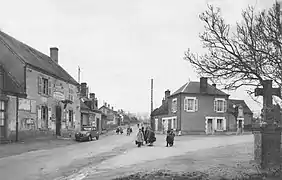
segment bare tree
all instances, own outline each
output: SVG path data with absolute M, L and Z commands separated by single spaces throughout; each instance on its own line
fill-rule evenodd
M 249 7 L 242 12 L 242 22 L 236 24 L 234 31 L 231 31 L 231 26 L 224 21 L 220 9 L 208 4 L 208 9 L 198 17 L 204 22 L 204 32 L 200 34 L 200 38 L 203 43 L 203 47 L 207 49 L 207 53 L 200 55 L 193 53 L 189 49 L 185 53 L 184 59 L 190 62 L 192 65 L 200 75 L 211 77 L 215 81 L 223 85 L 225 89 L 234 90 L 242 86 L 256 87 L 262 84 L 263 80 L 269 79 L 273 80 L 275 84 L 281 86 L 282 84 L 282 50 L 281 45 L 282 41 L 281 37 L 280 12 L 279 4 L 275 3 L 272 8 L 257 13 L 253 7 Z

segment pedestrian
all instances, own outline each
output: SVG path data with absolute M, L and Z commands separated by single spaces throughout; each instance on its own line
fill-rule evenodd
M 118 135 L 120 131 L 119 126 L 116 130 L 116 132 Z
M 166 148 L 167 147 L 169 146 L 167 145 L 172 146 L 173 146 L 174 142 L 174 139 L 175 135 L 173 129 L 169 130 L 167 132 L 166 142 L 167 142 Z
M 239 120 L 238 122 L 238 126 L 237 130 L 236 135 L 241 134 L 242 134 L 242 121 Z
M 153 144 L 156 140 L 156 139 L 154 131 L 150 128 L 152 127 L 148 127 L 148 133 L 147 138 L 148 146 L 153 146 Z
M 146 127 L 146 129 L 144 135 L 145 140 L 145 144 L 148 144 L 148 137 L 149 131 L 149 127 Z
M 143 134 L 143 137 L 145 137 L 145 135 L 144 126 L 142 126 L 141 130 Z M 144 142 L 142 142 L 142 147 L 144 144 Z M 144 138 L 144 140 L 145 140 L 145 139 Z
M 136 143 L 137 147 L 141 147 L 141 146 L 144 141 L 144 136 L 142 132 L 142 129 L 138 129 L 140 130 L 138 131 L 135 143 Z
M 131 129 L 130 126 L 128 126 L 127 130 L 127 134 L 129 137 L 131 133 Z
M 123 130 L 121 126 L 120 129 L 121 130 L 119 130 L 121 134 L 123 134 Z

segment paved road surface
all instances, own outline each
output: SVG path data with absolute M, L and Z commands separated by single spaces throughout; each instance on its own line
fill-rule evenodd
M 0 158 L 0 179 L 7 180 L 37 180 L 41 179 L 52 180 L 68 180 L 97 179 L 101 174 L 105 175 L 113 171 L 118 168 L 125 167 L 135 167 L 132 165 L 143 163 L 148 161 L 167 158 L 184 154 L 188 152 L 222 146 L 254 141 L 252 135 L 236 136 L 220 136 L 216 137 L 196 136 L 190 136 L 176 137 L 175 147 L 170 148 L 166 148 L 164 140 L 166 136 L 162 135 L 157 135 L 157 141 L 154 147 L 145 147 L 137 148 L 134 143 L 136 127 L 132 136 L 118 135 L 108 136 L 97 141 L 81 143 L 53 149 L 30 152 L 15 156 Z

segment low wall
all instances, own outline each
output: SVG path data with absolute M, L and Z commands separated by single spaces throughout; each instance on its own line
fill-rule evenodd
M 18 134 L 18 140 L 21 141 L 26 141 L 34 139 L 49 138 L 53 138 L 57 136 L 54 133 L 54 131 L 44 130 L 25 130 L 23 131 L 19 131 Z M 16 131 L 10 131 L 8 138 L 9 141 L 16 141 Z

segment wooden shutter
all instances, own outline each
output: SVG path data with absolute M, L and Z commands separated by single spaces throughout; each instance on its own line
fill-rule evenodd
M 195 111 L 198 111 L 198 99 L 195 99 L 194 102 L 195 107 Z
M 42 94 L 43 86 L 42 82 L 43 83 L 42 81 L 42 77 L 40 76 L 38 76 L 38 93 L 41 94 Z
M 69 111 L 68 110 L 64 111 L 66 112 L 66 122 L 69 122 Z
M 48 95 L 51 96 L 52 96 L 52 82 L 49 78 L 48 83 Z
M 52 109 L 50 106 L 48 109 L 48 127 L 51 128 L 52 120 Z
M 38 128 L 42 128 L 42 111 L 40 106 L 37 106 L 37 124 Z
M 184 100 L 184 110 L 188 110 L 188 99 L 186 97 Z
M 218 105 L 217 100 L 214 100 L 214 111 L 216 112 L 217 111 L 217 107 Z
M 225 99 L 223 103 L 224 103 L 224 109 L 223 109 L 225 113 L 227 110 L 227 101 Z
M 223 121 L 223 130 L 226 130 L 226 119 L 221 120 Z

